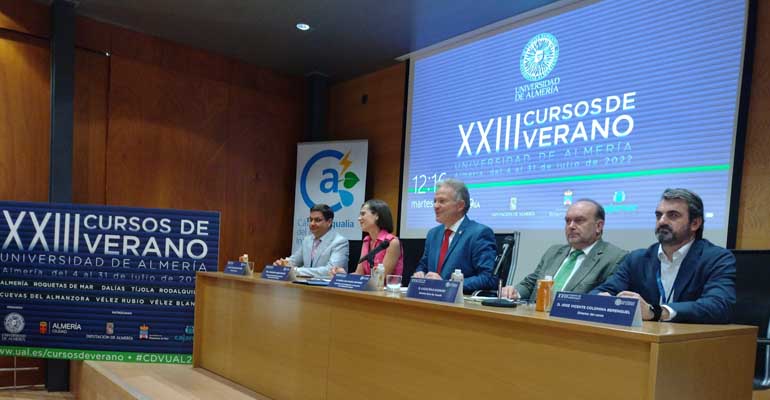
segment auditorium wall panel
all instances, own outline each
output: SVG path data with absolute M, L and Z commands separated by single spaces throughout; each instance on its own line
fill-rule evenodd
M 234 64 L 228 112 L 228 127 L 230 136 L 225 148 L 227 156 L 226 172 L 223 177 L 229 190 L 225 193 L 225 203 L 222 216 L 222 247 L 220 251 L 231 259 L 236 259 L 237 255 L 247 252 L 259 270 L 276 258 L 289 254 L 291 246 L 296 155 L 296 144 L 300 139 L 303 127 L 303 120 L 302 81 L 242 64 Z
M 285 76 L 213 54 L 115 27 L 113 31 L 110 82 L 106 193 L 107 204 L 209 210 L 221 211 L 220 242 L 220 265 L 246 252 L 260 266 L 290 252 L 290 246 L 295 156 L 295 145 L 302 132 L 303 110 L 302 78 Z
M 26 0 L 0 0 L 0 28 L 43 38 L 49 37 L 50 33 L 50 14 L 49 7 L 37 2 Z
M 13 31 L 0 30 L 0 199 L 23 201 L 47 201 L 49 181 L 50 128 L 50 54 L 48 41 Z
M 1 0 L 0 5 L 0 200 L 47 202 L 49 182 L 50 128 L 50 59 L 49 42 L 41 37 L 48 36 L 49 17 L 46 7 L 30 2 Z M 40 359 L 0 357 L 0 387 L 19 385 L 39 384 L 44 382 L 45 361 Z M 36 370 L 12 371 L 14 367 L 36 367 Z
M 768 204 L 770 197 L 770 140 L 770 3 L 766 1 L 757 1 L 757 26 L 747 132 L 741 189 L 737 238 L 737 249 L 770 249 L 770 208 Z
M 398 219 L 398 211 L 400 170 L 405 93 L 406 64 L 402 63 L 367 75 L 333 85 L 330 89 L 329 114 L 329 135 L 331 140 L 369 139 L 369 151 L 366 198 L 380 198 L 389 204 L 394 214 L 394 220 Z M 362 96 L 366 96 L 366 105 L 362 101 Z
M 211 210 L 221 210 L 224 202 L 225 143 L 227 136 L 228 87 L 224 83 L 186 74 L 115 54 L 111 58 L 110 88 L 109 138 L 107 142 L 106 203 L 112 205 Z
M 105 157 L 107 134 L 107 104 L 109 65 L 109 58 L 103 54 L 77 48 L 75 60 L 75 83 L 73 145 L 73 165 L 72 170 L 73 202 L 87 204 L 105 204 Z
M 104 54 L 112 51 L 112 41 L 113 31 L 118 28 L 103 22 L 97 21 L 87 17 L 77 17 L 75 27 L 75 44 L 77 48 L 90 50 Z
M 251 66 L 224 56 L 178 44 L 80 16 L 76 21 L 76 72 L 73 171 L 74 202 L 82 203 L 221 211 L 220 262 L 246 252 L 261 264 L 289 252 L 291 231 L 290 221 L 292 213 L 296 144 L 302 132 L 304 117 L 303 79 Z M 50 13 L 48 7 L 29 1 L 0 0 L 0 114 L 0 165 L 0 197 L 10 200 L 47 201 L 50 118 L 50 56 L 46 37 L 50 35 Z

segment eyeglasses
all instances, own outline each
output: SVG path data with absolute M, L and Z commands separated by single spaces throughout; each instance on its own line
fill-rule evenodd
M 325 219 L 321 217 L 315 218 L 309 218 L 311 217 L 307 218 L 308 223 L 309 223 L 313 222 L 320 223 L 324 222 Z

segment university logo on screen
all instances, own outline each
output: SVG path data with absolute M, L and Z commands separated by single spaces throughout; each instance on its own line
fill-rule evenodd
M 623 163 L 630 162 L 631 143 L 626 139 L 634 131 L 635 123 L 633 113 L 636 108 L 636 91 L 626 91 L 594 97 L 587 97 L 560 104 L 544 105 L 514 113 L 501 114 L 459 123 L 457 132 L 461 141 L 456 154 L 456 158 L 496 154 L 535 149 L 541 151 L 536 155 L 542 160 L 554 161 L 543 165 L 548 168 L 563 169 L 596 166 L 599 162 L 597 155 L 611 154 Z M 545 31 L 534 36 L 523 47 L 519 62 L 520 75 L 530 83 L 515 87 L 515 101 L 519 102 L 559 94 L 560 77 L 551 75 L 557 65 L 560 49 L 558 39 Z M 530 154 L 522 153 L 499 159 L 461 161 L 453 165 L 457 169 L 473 168 L 475 163 L 515 164 L 511 172 L 519 173 L 534 170 Z M 566 147 L 558 154 L 554 148 L 561 145 L 568 146 L 582 142 L 582 148 Z M 593 143 L 601 139 L 613 141 L 606 143 Z
M 559 90 L 560 77 L 553 77 L 546 79 L 556 66 L 559 56 L 559 44 L 557 38 L 553 35 L 545 32 L 536 35 L 529 40 L 524 47 L 520 55 L 519 64 L 521 76 L 531 83 L 529 83 L 516 87 L 515 96 L 516 102 L 557 94 Z
M 303 169 L 300 178 L 300 190 L 302 198 L 308 208 L 312 208 L 315 204 L 322 203 L 328 204 L 335 213 L 346 207 L 353 205 L 355 201 L 355 196 L 351 191 L 360 181 L 358 174 L 351 169 L 353 163 L 350 150 L 345 154 L 339 151 L 331 149 L 325 149 L 316 153 L 308 160 Z M 352 220 L 334 220 L 334 227 L 341 228 L 351 228 L 355 226 Z M 315 198 L 311 193 L 317 193 L 324 197 Z

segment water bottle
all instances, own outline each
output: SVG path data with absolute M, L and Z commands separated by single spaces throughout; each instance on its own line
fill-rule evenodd
M 459 282 L 459 284 L 458 293 L 462 294 L 463 292 L 463 286 L 464 276 L 461 270 L 462 269 L 455 269 L 453 273 L 451 275 L 450 280 Z
M 385 270 L 384 269 L 384 265 L 381 263 L 379 263 L 372 272 L 372 276 L 371 279 L 373 279 L 375 283 L 376 290 L 384 290 L 384 278 L 385 278 L 384 274 Z

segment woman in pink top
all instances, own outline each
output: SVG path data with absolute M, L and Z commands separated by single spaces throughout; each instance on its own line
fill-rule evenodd
M 403 269 L 403 254 L 401 245 L 399 239 L 391 233 L 393 230 L 393 221 L 392 214 L 388 206 L 384 201 L 377 199 L 370 199 L 363 204 L 361 208 L 358 220 L 362 229 L 366 235 L 363 240 L 361 252 L 361 257 L 365 256 L 372 250 L 381 244 L 382 241 L 387 240 L 390 242 L 386 249 L 377 253 L 374 257 L 374 266 L 370 265 L 366 260 L 358 264 L 355 273 L 358 274 L 370 275 L 373 267 L 381 263 L 384 265 L 385 275 L 395 274 L 402 275 Z

